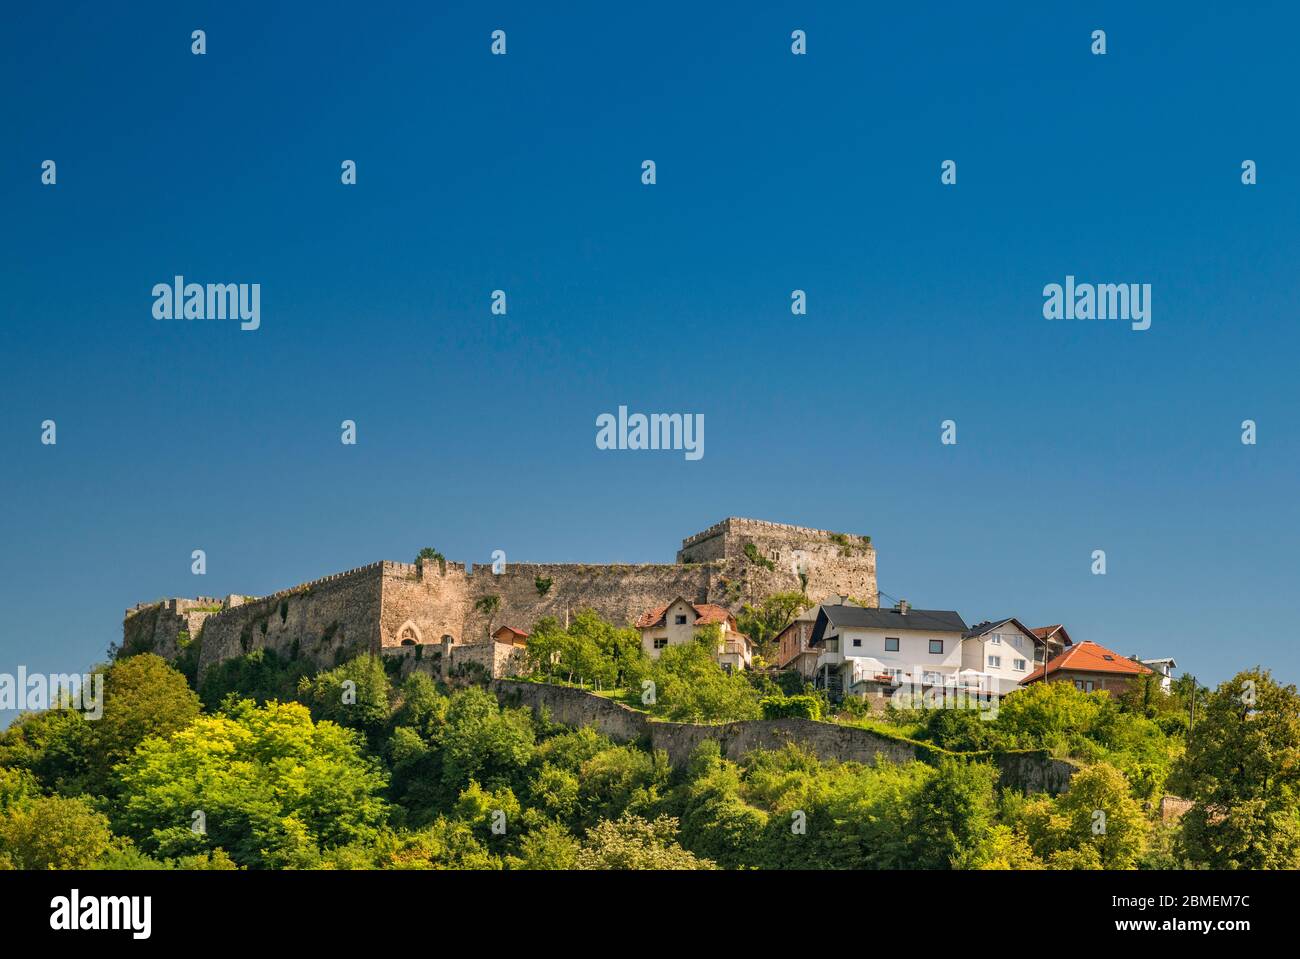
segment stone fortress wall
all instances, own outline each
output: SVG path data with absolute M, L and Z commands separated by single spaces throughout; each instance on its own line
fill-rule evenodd
M 385 561 L 318 579 L 262 598 L 230 596 L 225 599 L 171 599 L 131 608 L 124 619 L 123 644 L 136 652 L 147 648 L 173 659 L 187 642 L 200 641 L 199 670 L 263 647 L 285 656 L 304 656 L 326 669 L 350 654 L 410 644 L 425 646 L 482 642 L 501 624 L 529 630 L 542 616 L 564 621 L 585 608 L 618 625 L 631 624 L 646 609 L 668 603 L 679 595 L 695 602 L 714 602 L 736 611 L 744 603 L 756 604 L 775 592 L 805 590 L 816 601 L 832 594 L 847 595 L 871 606 L 877 603 L 875 552 L 868 537 L 740 518 L 729 518 L 683 541 L 675 564 L 553 564 L 509 563 L 497 574 L 489 564 L 472 567 L 446 561 L 427 561 L 420 565 Z M 496 610 L 488 614 L 481 601 L 496 596 Z

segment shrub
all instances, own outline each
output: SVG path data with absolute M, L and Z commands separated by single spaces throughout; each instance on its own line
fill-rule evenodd
M 796 718 L 803 718 L 820 721 L 822 715 L 820 698 L 813 695 L 800 694 L 792 696 L 768 696 L 760 700 L 763 719 Z

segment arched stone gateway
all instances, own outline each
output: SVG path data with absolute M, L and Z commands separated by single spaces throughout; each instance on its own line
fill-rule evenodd
M 413 621 L 409 620 L 397 629 L 396 636 L 398 645 L 407 646 L 411 646 L 418 645 L 423 643 L 422 635 Z

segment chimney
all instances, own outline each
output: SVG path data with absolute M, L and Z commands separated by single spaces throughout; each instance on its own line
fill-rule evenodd
M 894 608 L 902 615 L 906 615 L 911 605 L 905 600 L 900 599 Z

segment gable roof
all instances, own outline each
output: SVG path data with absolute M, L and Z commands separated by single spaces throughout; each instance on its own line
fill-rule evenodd
M 1061 671 L 1099 673 L 1134 676 L 1152 672 L 1150 668 L 1120 655 L 1092 641 L 1084 641 L 1067 648 L 1047 663 L 1045 667 L 1039 667 L 1021 680 L 1022 685 Z
M 895 630 L 915 630 L 965 633 L 967 626 L 956 611 L 908 609 L 906 613 L 890 608 L 873 608 L 845 605 L 821 605 L 819 609 L 810 644 L 820 643 L 828 628 L 871 628 Z
M 529 633 L 508 625 L 503 625 L 493 632 L 494 637 L 505 631 L 506 631 L 518 638 L 527 638 Z
M 733 622 L 732 614 L 725 607 L 708 603 L 698 604 L 687 601 L 684 597 L 678 596 L 671 602 L 662 606 L 652 608 L 641 615 L 634 625 L 639 629 L 653 628 L 664 623 L 668 609 L 679 602 L 684 602 L 696 611 L 697 618 L 692 625 L 698 626 Z
M 1068 632 L 1062 624 L 1056 624 L 1048 626 L 1032 629 L 1032 633 L 1036 636 L 1046 641 L 1051 640 L 1058 633 L 1063 646 L 1072 646 L 1073 642 Z
M 1009 623 L 1013 625 L 1024 634 L 1032 639 L 1043 640 L 1035 631 L 1026 627 L 1017 619 L 1012 617 L 987 621 L 977 624 L 964 634 L 964 638 L 973 638 L 996 630 Z

